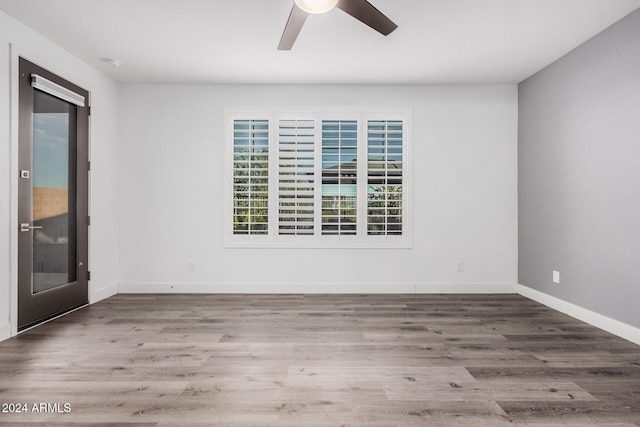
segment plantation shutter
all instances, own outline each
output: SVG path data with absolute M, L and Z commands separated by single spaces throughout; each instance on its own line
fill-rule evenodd
M 269 161 L 269 120 L 247 120 L 234 120 L 233 127 L 233 233 L 243 235 L 268 235 Z
M 225 129 L 226 150 L 225 205 L 225 247 L 277 248 L 411 248 L 411 158 L 411 111 L 372 110 L 365 112 L 333 110 L 328 112 L 309 110 L 251 110 L 241 111 L 225 110 L 227 125 Z
M 367 195 L 367 235 L 402 235 L 403 231 L 403 134 L 403 122 L 399 120 L 374 120 L 367 123 L 367 176 L 368 180 Z
M 314 220 L 315 174 L 315 120 L 280 120 L 278 136 L 278 192 L 279 214 L 278 227 L 280 235 L 314 235 Z
M 358 124 L 357 120 L 322 120 L 322 235 L 355 235 L 357 227 L 357 150 L 358 141 L 357 134 Z

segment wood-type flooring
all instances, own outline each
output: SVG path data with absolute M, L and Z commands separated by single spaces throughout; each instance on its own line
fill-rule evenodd
M 173 295 L 118 295 L 45 324 L 0 343 L 0 424 L 15 426 L 29 425 L 238 426 L 573 426 L 640 427 L 640 347 L 518 295 Z

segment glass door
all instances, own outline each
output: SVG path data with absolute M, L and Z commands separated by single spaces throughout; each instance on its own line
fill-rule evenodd
M 33 134 L 33 158 L 31 174 L 32 194 L 32 222 L 33 260 L 32 264 L 33 280 L 33 293 L 41 292 L 76 281 L 76 241 L 75 230 L 76 216 L 75 203 L 76 193 L 75 183 L 76 177 L 75 168 L 70 168 L 70 160 L 74 160 L 77 139 L 75 133 L 76 106 L 36 89 L 34 93 Z
M 88 157 L 88 109 L 85 105 L 88 94 L 83 90 L 21 58 L 20 63 L 19 107 L 19 162 L 20 166 L 19 197 L 19 219 L 18 330 L 23 329 L 87 303 L 88 297 L 87 243 L 88 233 L 87 201 Z

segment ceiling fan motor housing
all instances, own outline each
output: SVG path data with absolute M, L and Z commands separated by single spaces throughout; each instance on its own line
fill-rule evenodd
M 295 4 L 301 9 L 306 12 L 312 14 L 322 14 L 328 12 L 336 7 L 339 0 L 294 0 Z

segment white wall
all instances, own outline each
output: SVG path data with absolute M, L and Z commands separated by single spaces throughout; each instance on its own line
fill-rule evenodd
M 114 82 L 96 70 L 4 13 L 0 12 L 0 172 L 0 253 L 0 340 L 6 337 L 11 329 L 9 325 L 11 317 L 12 285 L 17 280 L 15 269 L 16 256 L 17 208 L 13 202 L 16 196 L 14 189 L 17 177 L 16 146 L 11 132 L 12 120 L 12 95 L 17 88 L 11 78 L 11 70 L 15 68 L 12 51 L 90 91 L 92 110 L 90 139 L 92 164 L 91 179 L 91 202 L 92 222 L 90 238 L 90 266 L 92 273 L 90 288 L 91 301 L 113 294 L 117 290 L 118 210 L 118 124 L 119 86 Z
M 287 86 L 137 85 L 122 86 L 120 172 L 120 291 L 213 292 L 402 292 L 510 289 L 517 281 L 517 85 L 461 86 Z M 224 107 L 351 108 L 360 106 L 411 108 L 413 112 L 412 146 L 413 158 L 413 249 L 232 249 L 223 247 Z M 188 260 L 198 262 L 197 272 L 188 272 Z M 457 261 L 464 261 L 465 272 L 456 272 Z

